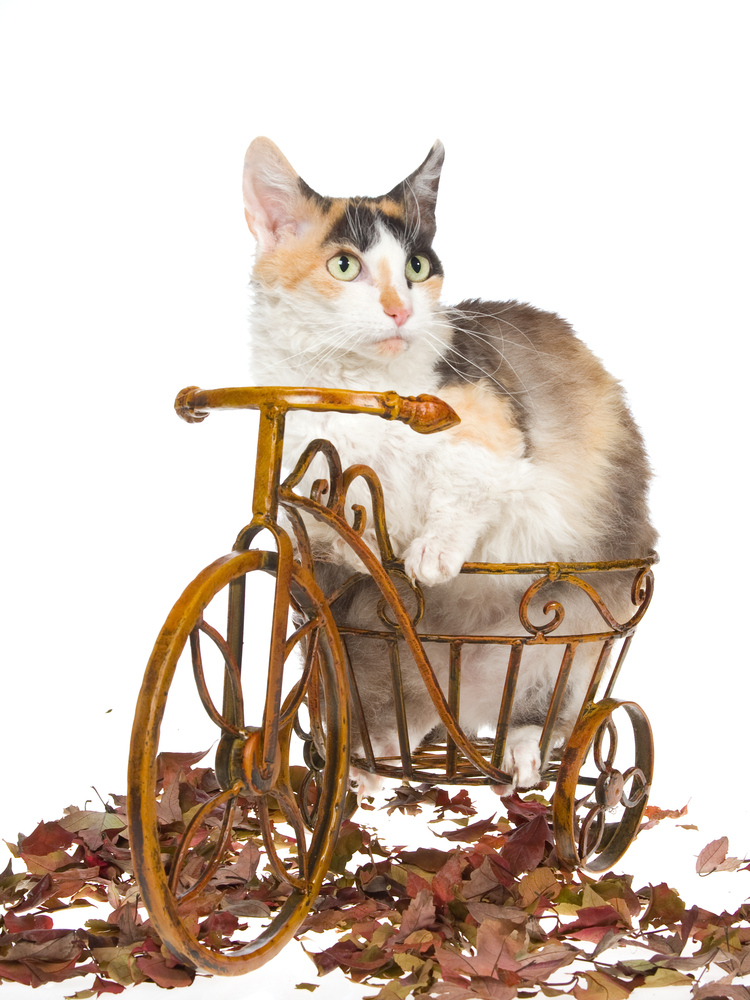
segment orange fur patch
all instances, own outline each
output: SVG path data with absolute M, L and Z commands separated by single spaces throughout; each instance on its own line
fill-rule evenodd
M 525 444 L 522 432 L 516 427 L 511 401 L 506 397 L 500 397 L 481 381 L 471 385 L 444 387 L 437 394 L 456 411 L 462 420 L 459 425 L 445 432 L 454 441 L 470 442 L 500 455 L 520 455 L 524 453 Z
M 383 258 L 378 262 L 377 273 L 375 276 L 375 282 L 380 292 L 379 301 L 383 309 L 387 312 L 391 310 L 402 308 L 404 303 L 392 283 L 392 275 L 390 265 L 387 259 Z
M 331 255 L 331 249 L 322 247 L 322 243 L 328 231 L 344 215 L 345 199 L 336 199 L 329 212 L 325 213 L 309 202 L 305 202 L 305 213 L 308 223 L 308 229 L 299 237 L 282 240 L 272 251 L 261 256 L 256 265 L 254 275 L 269 287 L 281 286 L 289 290 L 297 288 L 305 279 L 322 296 L 329 299 L 335 299 L 342 293 L 344 283 L 331 276 L 327 270 L 326 263 Z

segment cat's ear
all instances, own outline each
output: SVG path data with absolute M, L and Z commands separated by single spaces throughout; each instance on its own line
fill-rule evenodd
M 409 218 L 418 224 L 419 228 L 429 234 L 430 238 L 434 237 L 436 227 L 435 218 L 435 210 L 440 176 L 445 154 L 444 146 L 438 139 L 421 165 L 400 184 L 395 187 L 388 195 L 394 199 L 403 201 Z
M 304 184 L 297 173 L 275 144 L 265 137 L 257 137 L 250 145 L 245 156 L 243 175 L 243 197 L 247 224 L 264 252 L 270 250 L 288 235 L 296 235 L 307 220 L 310 205 L 303 193 Z

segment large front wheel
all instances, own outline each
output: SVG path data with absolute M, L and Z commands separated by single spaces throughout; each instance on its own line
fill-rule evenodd
M 155 644 L 138 700 L 131 741 L 128 808 L 133 863 L 141 895 L 157 933 L 179 960 L 213 974 L 240 975 L 264 964 L 290 940 L 308 912 L 327 873 L 347 795 L 348 767 L 348 692 L 343 648 L 327 605 L 311 576 L 285 556 L 253 550 L 233 553 L 214 562 L 188 586 L 170 614 Z M 216 748 L 215 770 L 189 769 L 189 755 L 159 752 L 177 748 L 159 744 L 184 730 Z M 251 617 L 260 581 L 270 585 L 270 627 L 262 645 Z M 196 727 L 189 723 L 190 708 L 199 708 Z

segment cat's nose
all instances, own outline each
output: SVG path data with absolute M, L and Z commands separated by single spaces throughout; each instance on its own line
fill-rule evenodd
M 398 327 L 402 326 L 412 314 L 412 309 L 404 306 L 400 306 L 396 307 L 392 307 L 384 308 L 384 312 L 393 319 Z

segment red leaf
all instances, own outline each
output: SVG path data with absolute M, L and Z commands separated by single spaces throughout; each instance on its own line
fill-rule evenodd
M 38 982 L 34 982 L 30 969 L 24 964 L 20 962 L 14 962 L 0 961 L 0 979 L 5 979 L 9 981 L 14 981 L 26 986 L 39 985 Z
M 651 899 L 645 914 L 641 919 L 642 927 L 649 923 L 656 925 L 663 923 L 668 926 L 672 926 L 680 920 L 685 910 L 685 904 L 676 892 L 665 883 L 650 887 Z
M 49 916 L 44 914 L 31 914 L 22 916 L 18 916 L 12 912 L 7 912 L 4 916 L 5 927 L 8 933 L 11 934 L 32 930 L 45 929 L 50 929 L 54 927 L 53 919 Z
M 656 806 L 649 805 L 645 809 L 646 822 L 642 823 L 639 829 L 639 832 L 650 829 L 657 825 L 661 820 L 669 818 L 674 819 L 679 818 L 687 814 L 688 808 L 687 804 L 679 810 L 663 810 Z
M 39 823 L 30 836 L 26 837 L 19 846 L 22 853 L 38 857 L 43 857 L 61 849 L 65 849 L 71 845 L 73 841 L 72 835 L 61 827 L 57 822 Z
M 416 873 L 411 871 L 407 871 L 407 878 L 406 887 L 407 893 L 411 898 L 415 898 L 421 890 L 426 890 L 431 891 L 429 882 L 421 876 Z
M 183 753 L 161 752 L 157 758 L 157 765 L 158 783 L 165 788 L 169 785 L 180 772 L 188 772 L 192 766 L 206 756 L 208 750 L 203 752 Z
M 532 799 L 527 801 L 520 798 L 515 791 L 511 796 L 504 797 L 502 801 L 507 811 L 508 817 L 513 824 L 521 824 L 525 822 L 541 816 L 546 817 L 549 812 L 549 805 Z
M 516 875 L 533 870 L 537 867 L 544 857 L 546 845 L 552 843 L 552 836 L 547 822 L 546 815 L 537 815 L 532 819 L 528 820 L 509 835 L 500 852 L 501 856 L 508 866 L 511 872 Z
M 624 925 L 624 920 L 616 910 L 610 906 L 580 908 L 576 920 L 564 926 L 564 934 L 579 940 L 583 940 L 598 943 L 612 928 L 618 924 Z
M 92 984 L 91 989 L 96 992 L 98 997 L 99 996 L 104 993 L 113 993 L 117 994 L 124 991 L 125 987 L 118 983 L 108 980 L 103 979 L 99 976 L 97 976 Z
M 452 902 L 455 897 L 454 889 L 462 883 L 462 862 L 458 853 L 449 859 L 447 863 L 436 873 L 432 881 L 432 893 L 437 900 L 446 903 Z

